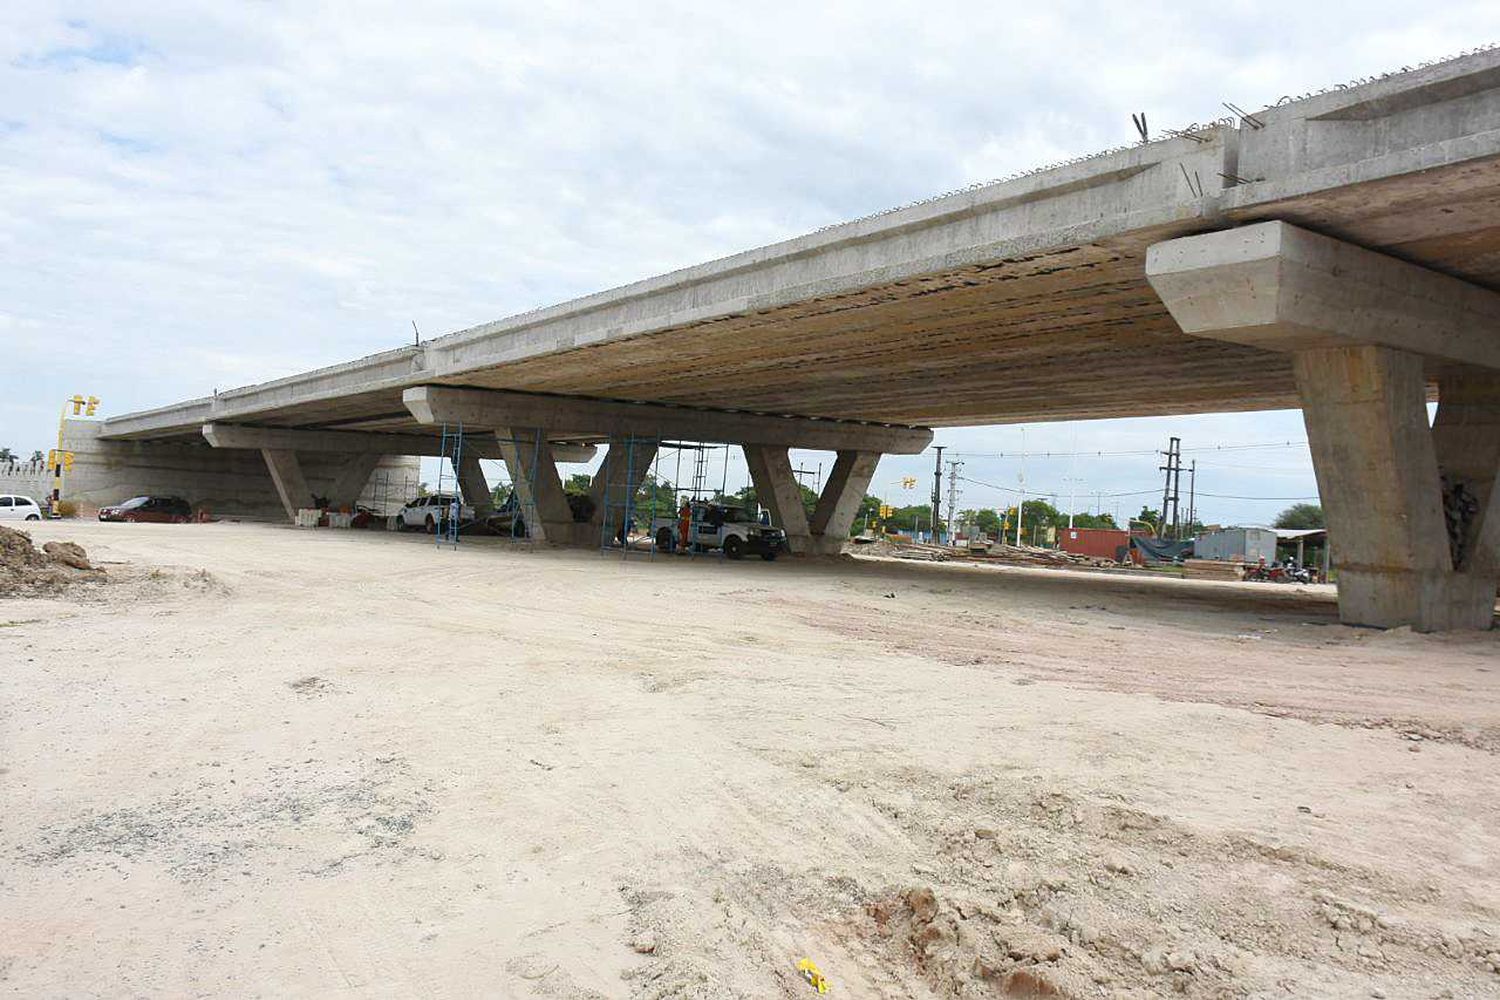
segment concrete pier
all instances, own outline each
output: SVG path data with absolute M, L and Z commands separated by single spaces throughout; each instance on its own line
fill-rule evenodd
M 1150 248 L 1147 276 L 1186 333 L 1247 344 L 1290 355 L 1339 574 L 1340 616 L 1351 624 L 1410 627 L 1423 631 L 1492 626 L 1497 578 L 1494 519 L 1489 516 L 1500 459 L 1500 293 L 1279 222 L 1174 240 Z M 1428 423 L 1429 382 L 1436 382 L 1439 398 L 1436 425 Z

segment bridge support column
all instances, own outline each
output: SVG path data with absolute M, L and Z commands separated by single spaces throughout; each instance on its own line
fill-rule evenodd
M 334 510 L 348 509 L 352 511 L 364 490 L 381 458 L 379 454 L 357 454 L 350 454 L 335 476 L 329 489 L 328 500 L 330 508 Z
M 480 457 L 466 449 L 461 454 L 459 461 L 453 465 L 462 500 L 474 509 L 476 518 L 481 521 L 489 517 L 494 511 L 493 495 L 485 477 L 480 461 Z
M 1420 631 L 1491 627 L 1496 586 L 1492 537 L 1486 545 L 1478 538 L 1488 517 L 1472 517 L 1461 523 L 1446 516 L 1454 486 L 1440 464 L 1434 430 L 1428 426 L 1422 358 L 1387 348 L 1366 346 L 1297 352 L 1294 363 L 1321 498 L 1338 562 L 1341 616 L 1346 622 L 1389 627 L 1407 624 Z M 1452 451 L 1473 453 L 1481 443 L 1473 434 L 1446 433 Z M 1484 478 L 1486 501 L 1493 490 L 1496 465 L 1492 454 Z
M 796 555 L 838 555 L 848 538 L 853 521 L 878 464 L 880 453 L 871 451 L 841 450 L 810 518 L 806 514 L 801 488 L 794 477 L 788 449 L 745 445 L 744 450 L 758 501 L 770 511 L 773 521 L 787 533 L 789 549 Z
M 1291 354 L 1337 569 L 1341 618 L 1347 623 L 1428 631 L 1492 627 L 1500 556 L 1500 342 L 1500 294 L 1283 223 L 1274 222 L 1158 243 L 1148 252 L 1147 277 L 1185 333 Z M 1435 380 L 1439 389 L 1437 420 L 1428 426 L 1428 387 Z
M 795 555 L 811 554 L 813 547 L 809 522 L 800 487 L 795 478 L 787 448 L 747 444 L 742 446 L 759 504 L 768 510 L 773 522 L 786 533 L 789 551 Z
M 314 498 L 305 478 L 298 455 L 295 451 L 265 448 L 261 452 L 289 521 L 295 521 L 297 510 L 312 506 Z
M 619 538 L 627 498 L 632 500 L 638 495 L 660 448 L 656 439 L 640 439 L 631 437 L 611 436 L 608 440 L 608 449 L 599 470 L 592 480 L 590 491 L 593 510 L 589 523 L 595 541 L 601 540 L 606 524 L 615 537 Z M 675 516 L 675 511 L 661 510 L 656 513 L 662 516 Z
M 837 555 L 850 534 L 854 519 L 863 501 L 880 459 L 880 453 L 869 451 L 839 451 L 833 468 L 816 505 L 810 525 L 816 551 L 823 554 Z
M 568 545 L 587 544 L 587 526 L 574 523 L 551 448 L 541 428 L 499 428 L 495 432 L 516 493 L 516 498 L 524 517 L 528 536 L 538 540 Z

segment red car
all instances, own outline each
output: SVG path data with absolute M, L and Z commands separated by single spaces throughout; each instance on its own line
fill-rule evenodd
M 137 496 L 118 505 L 100 508 L 98 515 L 100 521 L 148 522 L 167 523 L 186 523 L 192 519 L 192 508 L 186 501 L 176 497 L 148 496 Z

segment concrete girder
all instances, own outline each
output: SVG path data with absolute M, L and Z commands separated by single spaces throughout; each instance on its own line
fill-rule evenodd
M 294 521 L 298 510 L 312 505 L 314 498 L 309 488 L 296 452 L 292 450 L 264 448 L 261 452 L 289 521 Z
M 1410 263 L 1276 220 L 1153 244 L 1147 251 L 1146 270 L 1148 280 L 1185 334 L 1284 352 L 1356 345 L 1379 345 L 1428 357 L 1500 370 L 1500 294 Z
M 925 428 L 785 416 L 495 390 L 469 389 L 444 386 L 417 386 L 404 391 L 402 400 L 418 422 L 430 425 L 446 423 L 478 427 L 524 426 L 575 431 L 592 428 L 637 438 L 684 438 L 690 440 L 829 450 L 865 450 L 903 454 L 918 454 L 932 441 L 932 430 Z
M 333 481 L 327 498 L 331 509 L 337 510 L 354 508 L 370 479 L 381 457 L 378 453 L 356 453 L 348 456 Z
M 275 449 L 308 452 L 333 452 L 355 454 L 439 456 L 443 455 L 441 437 L 437 435 L 268 428 L 219 423 L 202 424 L 202 436 L 215 448 Z M 551 446 L 556 462 L 585 463 L 592 460 L 597 450 L 594 445 L 553 442 Z M 473 452 L 479 459 L 501 459 L 500 446 L 487 432 L 465 437 L 464 450 Z

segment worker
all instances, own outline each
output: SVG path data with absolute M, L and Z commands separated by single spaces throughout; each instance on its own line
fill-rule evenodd
M 678 513 L 680 546 L 683 551 L 688 551 L 691 523 L 691 502 L 685 499 Z

